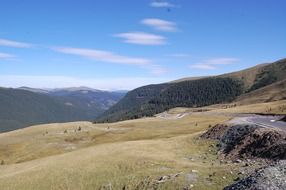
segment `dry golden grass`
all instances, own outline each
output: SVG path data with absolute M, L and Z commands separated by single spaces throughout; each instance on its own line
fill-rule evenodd
M 247 105 L 257 103 L 267 102 L 271 102 L 281 100 L 286 99 L 286 80 L 282 80 L 282 81 L 277 82 L 267 86 L 251 92 L 249 93 L 244 94 L 238 97 L 235 101 L 236 104 L 243 105 Z
M 286 100 L 279 100 L 281 101 L 276 101 L 264 103 L 251 104 L 247 105 L 234 106 L 234 104 L 230 104 L 220 105 L 210 106 L 209 108 L 213 110 L 209 112 L 213 112 L 236 113 L 254 113 L 273 114 L 286 114 Z
M 237 170 L 234 166 L 221 165 L 218 159 L 214 142 L 201 141 L 198 136 L 211 125 L 230 119 L 221 115 L 213 117 L 200 115 L 194 116 L 190 115 L 181 119 L 171 120 L 156 118 L 148 118 L 109 124 L 94 124 L 87 122 L 79 122 L 60 124 L 53 124 L 37 126 L 2 134 L 0 134 L 0 160 L 4 160 L 5 164 L 0 167 L 0 183 L 1 189 L 69 189 L 73 190 L 90 189 L 132 189 L 148 189 L 157 185 L 157 189 L 180 189 L 193 183 L 195 189 L 220 189 L 232 181 L 236 174 L 231 174 L 229 170 Z M 158 185 L 156 181 L 160 176 L 174 174 L 180 173 L 179 176 Z M 208 176 L 216 172 L 212 178 Z M 191 172 L 196 169 L 198 173 Z M 226 175 L 226 179 L 221 178 Z
M 263 103 L 256 103 L 252 104 L 240 105 L 234 102 L 235 103 L 225 104 L 220 104 L 214 105 L 198 108 L 185 108 L 181 107 L 172 109 L 167 112 L 172 114 L 185 113 L 191 113 L 194 115 L 200 115 L 201 112 L 207 112 L 208 114 L 217 113 L 248 113 L 269 114 L 286 114 L 286 100 L 277 100 L 279 101 L 275 101 Z
M 154 117 L 107 124 L 93 124 L 89 122 L 79 122 L 33 126 L 28 128 L 11 132 L 0 134 L 0 161 L 4 160 L 4 165 L 0 165 L 0 189 L 11 190 L 21 189 L 54 190 L 67 189 L 72 190 L 95 189 L 171 189 L 182 189 L 187 186 L 194 185 L 193 189 L 221 189 L 237 177 L 239 165 L 231 164 L 221 164 L 218 157 L 215 142 L 202 140 L 199 137 L 209 126 L 224 122 L 232 118 L 219 113 L 285 113 L 286 105 L 286 100 L 272 102 L 232 107 L 231 105 L 217 105 L 201 108 L 192 109 L 188 108 L 176 108 L 168 111 L 169 114 L 175 114 L 189 113 L 179 120 L 174 117 L 163 119 Z M 159 176 L 178 174 L 180 175 L 158 185 Z M 204 114 L 199 111 L 206 111 L 210 114 Z M 197 173 L 191 170 L 199 171 Z

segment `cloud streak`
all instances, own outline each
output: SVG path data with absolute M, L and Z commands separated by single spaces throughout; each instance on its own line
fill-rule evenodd
M 161 2 L 157 1 L 153 1 L 155 2 L 151 2 L 150 5 L 151 7 L 158 8 L 172 8 L 177 7 L 177 6 L 166 1 L 159 1 Z
M 105 62 L 122 64 L 133 65 L 146 65 L 151 64 L 151 60 L 142 58 L 137 58 L 119 55 L 112 52 L 105 51 L 92 49 L 87 49 L 68 47 L 54 47 L 53 50 L 58 52 L 67 54 L 76 55 L 83 57 Z
M 175 53 L 177 54 L 173 54 L 169 55 L 170 57 L 179 58 L 188 58 L 192 56 L 190 54 L 182 53 Z
M 123 38 L 125 43 L 137 44 L 142 45 L 162 45 L 166 44 L 166 38 L 162 36 L 148 33 L 142 32 L 126 32 L 128 33 L 124 33 L 116 34 L 115 37 Z
M 2 59 L 6 60 L 6 59 L 10 60 L 8 59 L 12 59 L 16 58 L 16 56 L 11 54 L 3 53 L 0 52 L 0 61 Z
M 155 29 L 160 31 L 173 32 L 177 31 L 176 24 L 176 23 L 165 20 L 154 18 L 148 18 L 143 20 L 142 19 L 141 23 L 148 26 L 153 27 Z
M 214 58 L 216 59 L 211 59 L 198 63 L 188 66 L 191 68 L 206 70 L 212 70 L 217 69 L 219 65 L 228 65 L 236 63 L 240 60 L 236 58 Z
M 166 73 L 167 71 L 168 70 L 161 66 L 160 65 L 154 64 L 152 60 L 144 58 L 138 58 L 120 55 L 116 54 L 112 52 L 93 49 L 87 49 L 68 47 L 52 47 L 52 51 L 53 50 L 57 52 L 67 54 L 80 56 L 84 58 L 88 58 L 93 60 L 111 63 L 120 64 L 131 65 L 138 66 L 141 68 L 149 70 L 152 74 L 156 75 L 160 75 Z
M 0 39 L 0 46 L 12 47 L 17 48 L 29 48 L 33 47 L 33 45 L 28 43 L 21 42 L 15 41 L 4 39 Z

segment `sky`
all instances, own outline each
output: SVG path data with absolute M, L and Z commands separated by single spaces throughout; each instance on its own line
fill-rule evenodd
M 0 0 L 0 86 L 7 87 L 15 87 L 26 86 L 38 88 L 54 88 L 84 86 L 107 90 L 129 90 L 143 85 L 167 82 L 181 78 L 222 74 L 247 68 L 262 63 L 272 62 L 286 57 L 286 0 L 147 0 L 50 0 L 46 1 L 32 0 Z

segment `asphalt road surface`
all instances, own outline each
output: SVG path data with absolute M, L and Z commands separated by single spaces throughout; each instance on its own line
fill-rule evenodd
M 238 117 L 230 121 L 230 123 L 237 124 L 253 124 L 257 125 L 261 127 L 279 129 L 285 131 L 286 131 L 286 122 L 280 121 L 278 120 L 282 118 L 279 116 L 264 116 L 257 115 L 253 116 L 243 117 Z

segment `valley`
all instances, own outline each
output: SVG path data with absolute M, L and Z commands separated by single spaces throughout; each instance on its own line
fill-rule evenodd
M 102 91 L 85 87 L 54 89 L 39 89 L 24 87 L 19 88 L 0 88 L 0 132 L 9 131 L 30 126 L 32 125 L 39 124 L 60 122 L 79 121 L 93 121 L 98 116 L 115 104 L 125 95 L 125 91 L 119 92 L 114 92 Z

